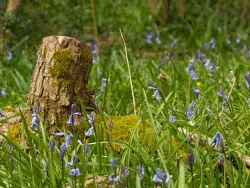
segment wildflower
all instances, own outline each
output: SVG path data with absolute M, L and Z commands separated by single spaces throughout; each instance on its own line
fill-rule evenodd
M 172 115 L 169 117 L 169 119 L 170 123 L 174 123 L 176 120 L 176 116 Z
M 157 71 L 160 67 L 161 66 L 165 63 L 163 58 L 161 59 L 160 60 L 160 61 L 157 67 Z
M 212 139 L 210 143 L 210 145 L 211 145 L 215 144 L 215 148 L 218 150 L 222 149 L 223 148 L 224 150 L 224 145 L 223 147 L 224 143 L 224 139 L 221 133 L 217 132 L 217 133 Z
M 250 72 L 247 72 L 245 78 L 246 76 L 246 84 L 249 91 L 250 89 Z
M 101 92 L 103 92 L 106 86 L 107 80 L 106 78 L 102 78 Z
M 209 109 L 209 114 L 212 116 L 214 116 L 214 114 L 212 110 L 213 109 Z
M 240 34 L 238 32 L 236 42 L 237 43 L 239 44 L 241 41 Z
M 204 47 L 205 50 L 209 50 L 209 46 L 206 42 L 203 47 Z
M 73 160 L 73 165 L 76 167 L 80 160 L 79 159 L 76 155 L 74 155 Z
M 97 64 L 100 58 L 97 53 L 98 53 L 98 47 L 97 43 L 93 42 L 92 43 L 92 55 L 93 59 L 92 62 L 93 64 Z
M 121 182 L 118 176 L 116 176 L 113 172 L 109 177 L 109 182 L 118 182 L 120 185 Z
M 231 44 L 230 38 L 230 34 L 229 36 L 228 34 L 226 44 L 229 45 Z
M 139 173 L 140 179 L 141 180 L 145 179 L 144 178 L 145 172 L 144 171 L 144 167 L 139 165 L 138 167 L 137 165 L 137 169 Z
M 1 93 L 2 97 L 6 97 L 7 93 L 6 95 L 6 88 L 2 88 Z
M 201 82 L 196 82 L 196 86 L 199 87 L 201 86 Z
M 226 100 L 227 98 L 227 96 L 226 96 L 224 91 L 223 88 L 219 87 L 219 91 L 217 93 L 219 96 Z
M 90 149 L 90 146 L 86 140 L 86 152 L 85 150 L 86 154 L 85 152 L 87 158 L 88 154 L 89 155 L 91 147 Z
M 54 133 L 53 136 L 56 137 L 63 137 L 64 135 L 64 133 L 62 132 L 58 133 Z
M 73 167 L 74 166 L 73 163 L 67 161 L 66 164 L 67 167 Z
M 77 121 L 75 119 L 75 115 L 81 116 L 80 115 L 82 114 L 79 112 L 75 112 L 76 110 L 76 105 L 74 104 L 72 104 L 71 109 L 71 113 L 69 119 L 67 123 L 73 126 L 76 126 L 77 125 Z
M 147 38 L 146 42 L 149 44 L 152 44 L 152 39 L 154 35 L 153 32 L 152 28 L 149 28 L 149 33 L 147 34 Z
M 204 61 L 204 60 L 206 57 L 206 55 L 202 53 L 201 53 L 200 49 L 198 49 L 196 50 L 197 56 L 197 61 L 200 61 L 198 62 L 203 61 Z
M 225 100 L 224 100 L 221 106 L 223 110 L 224 109 L 227 108 L 227 104 Z
M 193 91 L 194 91 L 196 97 L 198 98 L 200 94 L 200 92 L 198 88 L 197 87 L 193 87 Z
M 70 134 L 66 136 L 66 148 L 68 148 L 68 146 L 69 146 L 71 141 L 72 141 L 73 138 L 73 134 Z
M 66 152 L 67 148 L 65 143 L 63 143 L 60 148 L 60 158 L 62 161 Z
M 89 137 L 89 136 L 93 134 L 94 129 L 93 125 L 85 134 L 85 136 Z
M 224 155 L 225 154 L 221 153 L 219 159 L 220 165 L 223 165 L 224 163 Z
M 174 41 L 170 44 L 170 48 L 173 48 L 176 44 L 178 40 L 172 40 Z
M 159 35 L 158 35 L 155 40 L 156 40 L 157 44 L 161 44 L 161 41 Z
M 198 79 L 198 75 L 195 71 L 194 69 L 194 65 L 191 59 L 191 62 L 186 69 L 190 74 L 190 76 L 194 79 L 192 80 L 197 80 Z
M 49 143 L 49 147 L 51 152 L 53 152 L 55 147 L 55 142 L 56 144 L 55 139 L 51 139 Z
M 154 98 L 155 96 L 156 100 L 161 100 L 161 98 L 159 90 L 158 89 L 156 90 L 155 91 L 153 95 Z
M 33 128 L 36 132 L 39 128 L 40 119 L 38 117 L 38 106 L 34 106 L 36 107 L 33 106 L 33 110 L 32 119 L 31 123 L 33 127 Z
M 48 165 L 48 161 L 47 163 L 44 159 L 42 160 L 43 166 L 43 170 L 41 171 L 46 172 L 47 171 Z
M 12 144 L 8 144 L 8 145 L 10 152 L 12 152 L 14 148 Z
M 1 117 L 5 116 L 2 114 L 4 114 L 4 110 L 1 110 L 0 113 L 0 117 Z
M 97 75 L 99 79 L 103 74 L 103 72 L 101 71 L 99 71 Z
M 157 171 L 153 178 L 153 181 L 156 183 L 163 183 L 165 180 L 165 185 L 167 186 L 170 182 L 170 180 L 172 176 L 173 175 L 169 175 L 167 172 L 167 174 L 162 172 L 163 171 L 159 168 L 157 168 Z
M 191 167 L 192 166 L 194 165 L 194 157 L 192 149 L 191 148 L 188 154 L 188 161 Z
M 94 127 L 94 123 L 96 115 L 97 114 L 93 111 L 94 112 L 91 112 L 90 116 L 88 113 L 87 115 L 88 121 L 92 127 Z
M 77 142 L 79 145 L 82 145 L 82 143 L 80 139 L 78 139 Z
M 216 42 L 214 38 L 212 38 L 210 42 L 212 48 L 214 49 L 216 45 Z
M 194 109 L 194 108 L 196 104 L 195 100 L 193 100 L 191 104 L 188 106 L 188 111 L 187 109 L 186 116 L 189 121 L 190 120 L 195 112 Z
M 113 168 L 116 169 L 116 163 L 118 159 L 119 158 L 114 158 L 110 159 L 110 162 Z
M 71 170 L 70 170 L 69 174 L 73 176 L 80 176 L 81 174 L 79 168 L 75 168 Z
M 210 65 L 211 60 L 210 59 L 206 59 L 205 62 L 204 66 L 205 66 L 206 69 L 210 69 L 211 68 Z
M 13 55 L 11 51 L 9 49 L 7 59 L 10 60 L 13 58 Z

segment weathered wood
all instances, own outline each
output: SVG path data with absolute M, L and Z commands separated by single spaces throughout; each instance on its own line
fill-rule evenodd
M 81 110 L 81 104 L 90 107 L 94 107 L 94 103 L 92 99 L 93 92 L 89 91 L 87 88 L 88 80 L 92 65 L 92 52 L 90 48 L 76 39 L 64 36 L 51 36 L 43 38 L 38 54 L 38 59 L 32 78 L 30 90 L 28 98 L 28 104 L 31 108 L 35 104 L 39 106 L 39 113 L 44 119 L 46 123 L 50 126 L 61 123 L 62 117 L 67 117 L 70 113 L 70 108 L 72 103 L 76 103 L 77 110 Z

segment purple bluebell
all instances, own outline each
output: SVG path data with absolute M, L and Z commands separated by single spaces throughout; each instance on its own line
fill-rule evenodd
M 152 44 L 152 39 L 154 35 L 152 28 L 149 28 L 149 32 L 148 32 L 146 41 L 148 44 Z
M 51 152 L 53 152 L 55 147 L 56 142 L 55 139 L 52 138 L 49 142 L 49 147 Z
M 247 72 L 245 77 L 246 79 L 246 84 L 249 91 L 250 89 L 250 72 Z
M 217 132 L 217 133 L 212 139 L 210 143 L 210 145 L 216 144 L 215 145 L 215 147 L 217 150 L 224 149 L 224 142 L 225 142 L 223 137 L 221 133 Z
M 71 170 L 70 170 L 69 174 L 73 176 L 80 176 L 81 174 L 79 168 L 75 168 Z
M 54 133 L 53 136 L 58 137 L 63 137 L 64 135 L 64 133 L 62 132 L 58 132 L 60 133 Z
M 201 53 L 200 49 L 198 49 L 196 50 L 197 56 L 197 61 L 201 62 L 202 60 L 203 62 L 206 57 L 206 55 L 202 53 Z
M 161 98 L 159 90 L 158 89 L 156 90 L 155 91 L 153 95 L 153 98 L 154 96 L 156 100 L 161 100 Z
M 167 175 L 165 182 L 165 185 L 168 186 L 168 184 L 169 184 L 172 177 L 172 174 L 171 176 L 168 172 Z
M 229 35 L 227 37 L 226 44 L 229 45 L 231 44 L 230 38 L 232 37 Z
M 205 63 L 204 64 L 205 68 L 209 70 L 210 69 L 210 65 L 211 61 L 210 59 L 205 59 Z
M 227 104 L 226 100 L 223 100 L 223 103 L 221 105 L 222 109 L 223 109 L 227 108 Z
M 225 164 L 224 163 L 224 155 L 225 154 L 221 153 L 219 159 L 220 166 L 221 165 Z
M 138 173 L 139 171 L 140 180 L 143 180 L 145 175 L 144 167 L 139 165 L 137 167 Z
M 10 152 L 12 152 L 14 148 L 12 144 L 8 144 L 8 149 L 9 147 Z
M 194 66 L 193 59 L 189 62 L 191 62 L 186 69 L 190 74 L 190 76 L 191 76 L 193 80 L 197 80 L 199 78 L 197 73 L 195 71 Z
M 205 43 L 203 47 L 205 50 L 209 50 L 209 46 L 208 43 Z
M 161 58 L 159 63 L 160 64 L 158 64 L 156 69 L 158 70 L 165 62 L 163 57 L 162 60 Z
M 212 49 L 213 47 L 213 50 L 216 46 L 216 42 L 214 38 L 212 38 L 210 42 L 211 46 Z
M 66 136 L 66 148 L 68 148 L 70 144 L 70 142 L 71 142 L 73 138 L 73 134 L 70 134 Z
M 118 176 L 115 175 L 115 173 L 111 173 L 113 174 L 109 175 L 109 182 L 119 182 L 117 183 L 121 184 L 121 181 Z
M 109 160 L 111 161 L 110 162 L 113 168 L 116 169 L 116 163 L 118 160 L 118 158 L 113 158 Z
M 89 154 L 91 149 L 90 146 L 86 140 L 86 152 L 85 150 L 86 153 L 85 154 L 87 158 Z
M 48 165 L 48 161 L 47 163 L 44 159 L 42 160 L 43 166 L 43 170 L 41 171 L 46 172 L 47 171 Z
M 174 123 L 176 120 L 176 116 L 172 115 L 169 117 L 169 119 L 170 123 Z
M 246 44 L 244 44 L 242 48 L 242 51 L 246 56 L 248 59 L 250 56 L 250 55 Z
M 194 99 L 192 102 L 188 107 L 188 109 L 186 113 L 186 117 L 189 121 L 190 120 L 195 112 L 194 107 L 195 109 L 196 103 L 196 102 Z
M 62 161 L 64 157 L 67 149 L 66 146 L 65 142 L 64 144 L 63 142 L 62 145 L 61 144 L 59 155 L 60 153 L 60 158 Z
M 239 43 L 241 42 L 241 38 L 239 32 L 237 35 L 236 43 L 240 44 Z
M 95 117 L 96 119 L 96 114 L 93 110 L 93 112 L 91 112 L 90 116 L 88 113 L 87 115 L 88 121 L 91 126 L 94 127 Z
M 69 119 L 67 123 L 71 125 L 72 126 L 76 126 L 77 124 L 77 122 L 75 118 L 75 115 L 81 115 L 81 113 L 79 112 L 75 112 L 76 110 L 76 106 L 77 105 L 73 104 L 71 106 L 71 113 Z
M 66 161 L 66 166 L 69 167 L 74 167 L 73 163 Z
M 98 46 L 96 42 L 92 42 L 92 58 L 93 56 L 92 61 L 93 64 L 97 64 L 100 58 L 98 55 Z
M 92 46 L 91 44 L 92 48 L 92 54 L 97 54 L 98 52 L 98 46 L 96 42 L 92 42 Z
M 1 110 L 0 113 L 0 117 L 3 117 L 4 115 L 4 110 Z
M 198 88 L 197 87 L 193 87 L 193 91 L 194 91 L 196 97 L 198 98 L 200 94 L 200 92 Z
M 155 40 L 156 40 L 157 44 L 161 44 L 160 36 L 158 35 Z
M 157 168 L 157 171 L 153 178 L 153 181 L 156 183 L 161 183 L 161 184 L 163 183 L 167 186 L 169 184 L 172 177 L 172 175 L 171 175 L 167 173 L 168 174 L 161 172 L 163 171 L 159 168 Z
M 73 160 L 73 164 L 76 168 L 77 165 L 80 161 L 80 159 L 75 155 L 74 154 Z
M 93 125 L 85 134 L 85 136 L 89 137 L 90 136 L 93 134 L 94 129 Z
M 33 111 L 32 117 L 31 124 L 34 130 L 37 131 L 39 128 L 40 118 L 39 120 L 38 113 L 38 106 L 34 106 L 36 107 L 33 106 Z
M 173 48 L 176 44 L 178 41 L 179 40 L 174 39 L 176 40 L 172 40 L 174 41 L 170 44 L 170 48 Z
M 223 88 L 219 87 L 219 91 L 217 93 L 219 96 L 225 100 L 227 99 L 227 97 L 225 93 Z
M 106 87 L 107 83 L 107 79 L 106 78 L 102 78 L 101 91 L 102 93 Z
M 193 151 L 191 148 L 188 154 L 188 161 L 191 166 L 195 165 L 194 164 L 194 156 Z
M 2 97 L 6 97 L 7 93 L 6 92 L 6 88 L 2 88 L 1 93 Z
M 9 49 L 7 59 L 10 60 L 13 58 L 13 55 L 11 51 Z

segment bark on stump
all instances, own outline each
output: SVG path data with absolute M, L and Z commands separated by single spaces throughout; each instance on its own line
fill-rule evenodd
M 81 105 L 84 104 L 85 106 L 94 108 L 95 106 L 92 99 L 93 93 L 87 89 L 88 80 L 92 65 L 92 52 L 90 48 L 76 39 L 64 36 L 51 36 L 43 38 L 39 51 L 37 63 L 33 73 L 30 90 L 28 97 L 28 106 L 38 105 L 40 114 L 43 118 L 49 128 L 54 127 L 54 125 L 61 126 L 66 123 L 65 119 L 70 114 L 71 104 L 76 103 L 77 111 L 81 111 Z

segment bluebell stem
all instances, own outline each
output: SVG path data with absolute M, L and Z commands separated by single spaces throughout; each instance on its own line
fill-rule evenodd
M 31 123 L 33 127 L 33 128 L 36 132 L 39 128 L 40 119 L 38 117 L 38 106 L 34 106 L 36 107 L 33 106 L 33 110 L 32 119 Z
M 214 49 L 216 45 L 216 42 L 214 38 L 212 38 L 210 42 L 211 45 L 212 46 L 210 47 Z
M 160 36 L 158 35 L 155 40 L 156 40 L 157 44 L 161 44 Z
M 70 134 L 66 136 L 66 148 L 68 148 L 68 146 L 69 146 L 71 141 L 72 141 L 73 138 L 73 134 Z
M 113 168 L 116 169 L 116 163 L 118 159 L 119 158 L 114 158 L 110 159 L 110 162 Z
M 6 97 L 7 93 L 6 92 L 6 88 L 2 88 L 1 93 L 2 97 Z
M 228 34 L 226 44 L 229 45 L 231 44 L 230 38 L 232 37 L 229 35 Z
M 85 136 L 89 137 L 90 136 L 93 134 L 94 129 L 93 125 L 85 134 Z
M 226 149 L 224 147 L 224 143 L 225 143 L 224 139 L 221 133 L 217 132 L 217 133 L 212 139 L 210 143 L 210 145 L 216 144 L 215 145 L 216 150 Z
M 63 137 L 64 135 L 64 133 L 62 132 L 58 132 L 60 133 L 54 133 L 53 136 L 56 137 Z
M 188 154 L 188 161 L 191 167 L 192 166 L 194 165 L 194 158 L 193 151 L 191 148 Z
M 224 88 L 219 87 L 219 91 L 217 93 L 220 97 L 226 100 L 227 98 L 227 97 L 223 89 Z
M 59 155 L 60 153 L 60 160 L 62 161 L 65 155 L 67 148 L 66 149 L 66 144 L 65 143 L 61 143 L 63 144 L 61 145 Z
M 176 116 L 172 115 L 169 117 L 169 119 L 170 123 L 174 123 L 176 120 Z
M 49 147 L 51 152 L 53 152 L 55 147 L 56 141 L 55 143 L 55 139 L 52 138 L 49 142 Z
M 139 165 L 137 167 L 138 173 L 139 171 L 140 180 L 143 180 L 144 178 L 145 172 L 144 171 L 144 167 Z
M 152 44 L 152 39 L 154 35 L 153 32 L 152 28 L 149 28 L 149 34 L 148 32 L 146 41 L 148 44 Z
M 239 44 L 241 41 L 240 34 L 238 32 L 236 42 L 237 43 Z
M 247 72 L 245 77 L 246 79 L 246 84 L 249 91 L 250 91 L 250 72 Z
M 193 87 L 193 91 L 194 91 L 196 97 L 198 98 L 200 94 L 200 92 L 198 88 L 197 87 Z
M 13 55 L 11 51 L 9 50 L 8 49 L 8 54 L 7 59 L 10 60 L 13 58 Z
M 75 168 L 71 170 L 70 170 L 69 174 L 73 176 L 80 176 L 81 174 L 79 168 Z

